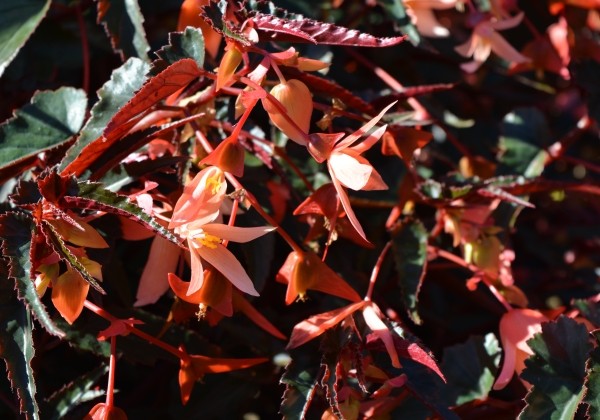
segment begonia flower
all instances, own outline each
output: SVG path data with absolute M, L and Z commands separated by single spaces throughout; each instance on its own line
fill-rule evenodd
M 458 2 L 457 0 L 404 0 L 403 3 L 407 8 L 408 14 L 412 17 L 412 22 L 417 28 L 420 34 L 429 37 L 445 37 L 449 36 L 450 31 L 439 23 L 435 15 L 434 10 L 442 10 L 454 8 Z
M 386 130 L 386 126 L 380 127 L 358 144 L 354 145 L 359 139 L 376 125 L 383 116 L 396 102 L 392 102 L 377 115 L 353 133 L 347 136 L 342 133 L 327 134 L 323 133 L 317 133 L 310 136 L 312 142 L 308 144 L 308 150 L 318 162 L 326 161 L 329 172 L 345 212 L 353 226 L 365 241 L 366 236 L 351 207 L 349 198 L 344 189 L 346 187 L 355 190 L 380 190 L 388 188 L 377 171 L 361 154 L 370 149 L 380 138 Z
M 504 388 L 510 381 L 515 373 L 520 374 L 525 367 L 525 360 L 534 353 L 526 342 L 542 330 L 541 324 L 550 320 L 537 310 L 527 309 L 513 309 L 503 315 L 500 321 L 499 330 L 500 338 L 504 354 L 501 370 L 493 387 L 494 391 Z
M 475 72 L 488 58 L 492 51 L 501 58 L 511 63 L 524 63 L 529 61 L 530 59 L 520 53 L 501 36 L 497 31 L 516 27 L 521 21 L 524 15 L 521 13 L 510 18 L 502 20 L 489 19 L 485 19 L 476 24 L 473 30 L 472 36 L 463 44 L 454 48 L 460 54 L 466 57 L 472 57 L 473 61 L 466 63 L 462 63 L 461 68 L 465 71 L 471 73 Z

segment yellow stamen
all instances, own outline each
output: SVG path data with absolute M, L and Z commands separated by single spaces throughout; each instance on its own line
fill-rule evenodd
M 205 233 L 202 237 L 197 238 L 200 244 L 203 246 L 213 249 L 217 248 L 218 244 L 222 243 L 222 239 L 216 236 Z
M 208 178 L 206 182 L 206 188 L 210 190 L 213 195 L 217 194 L 223 182 L 223 178 L 222 173 L 218 173 L 213 176 Z
M 208 307 L 203 303 L 200 303 L 198 312 L 196 312 L 196 314 L 198 321 L 200 321 L 204 319 L 206 315 Z

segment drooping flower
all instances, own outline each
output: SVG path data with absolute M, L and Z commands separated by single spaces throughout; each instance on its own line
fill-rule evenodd
M 204 278 L 202 260 L 206 261 L 224 275 L 232 284 L 245 293 L 259 296 L 243 267 L 231 252 L 221 243 L 225 240 L 243 243 L 248 242 L 273 230 L 273 227 L 255 227 L 245 228 L 225 225 L 220 223 L 212 223 L 219 215 L 219 210 L 225 197 L 225 193 L 227 186 L 222 169 L 214 167 L 208 167 L 197 174 L 193 181 L 185 187 L 184 191 L 175 206 L 169 228 L 174 228 L 175 233 L 186 240 L 191 254 L 191 281 L 187 294 L 191 295 L 202 287 Z
M 209 4 L 211 0 L 185 0 L 182 5 L 180 11 L 177 28 L 177 31 L 184 31 L 187 26 L 196 27 L 201 29 L 203 35 L 205 48 L 208 54 L 214 59 L 217 55 L 221 40 L 221 35 L 214 30 L 204 19 L 201 15 L 201 8 Z
M 534 354 L 527 343 L 535 334 L 541 332 L 541 324 L 550 320 L 537 310 L 527 309 L 514 309 L 505 313 L 501 318 L 499 328 L 500 337 L 504 354 L 502 368 L 492 389 L 498 390 L 504 388 L 510 381 L 515 373 L 520 374 L 525 367 L 525 359 Z
M 345 192 L 344 187 L 356 190 L 380 190 L 388 188 L 377 171 L 361 154 L 371 148 L 385 132 L 386 126 L 380 127 L 358 144 L 354 145 L 359 139 L 376 125 L 383 116 L 395 103 L 395 102 L 386 107 L 376 116 L 353 133 L 347 136 L 342 133 L 327 134 L 323 133 L 317 133 L 310 136 L 312 142 L 308 144 L 308 150 L 319 163 L 326 160 L 329 172 L 345 212 L 353 226 L 363 239 L 367 240 L 363 230 L 351 207 L 349 198 Z
M 445 37 L 449 36 L 449 32 L 447 28 L 441 25 L 434 14 L 434 10 L 441 10 L 450 9 L 456 7 L 458 0 L 404 0 L 403 2 L 406 7 L 414 25 L 416 26 L 420 34 L 430 37 Z
M 472 57 L 473 61 L 466 63 L 462 63 L 461 68 L 465 71 L 471 73 L 475 72 L 488 58 L 492 51 L 501 58 L 511 63 L 524 63 L 529 61 L 530 59 L 521 54 L 496 31 L 512 28 L 518 25 L 524 17 L 523 12 L 510 18 L 502 20 L 488 19 L 484 19 L 475 25 L 472 35 L 465 43 L 454 48 L 458 53 L 466 57 Z

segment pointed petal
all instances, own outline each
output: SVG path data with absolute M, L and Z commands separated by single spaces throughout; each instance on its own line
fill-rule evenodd
M 349 154 L 341 152 L 331 154 L 328 161 L 328 165 L 332 178 L 336 178 L 343 185 L 356 191 L 360 190 L 366 185 L 373 170 L 373 167 L 369 164 L 365 164 L 360 162 L 354 157 Z
M 381 137 L 386 131 L 388 125 L 385 125 L 380 127 L 371 134 L 365 139 L 361 142 L 355 146 L 352 146 L 351 148 L 355 153 L 361 154 L 370 149 Z
M 312 271 L 311 275 L 314 276 L 315 280 L 311 282 L 310 289 L 340 297 L 354 302 L 362 300 L 359 294 L 344 280 L 328 266 L 315 254 L 311 252 L 305 252 L 305 266 Z
M 493 390 L 499 390 L 504 388 L 511 380 L 515 372 L 516 360 L 516 348 L 504 340 L 503 341 L 502 345 L 504 352 L 504 356 L 500 373 L 493 386 Z
M 392 334 L 384 322 L 379 317 L 373 308 L 374 303 L 372 303 L 363 309 L 363 315 L 365 322 L 375 335 L 382 340 L 391 359 L 393 367 L 400 368 L 400 363 L 393 339 Z
M 333 183 L 335 187 L 345 212 L 350 222 L 354 228 L 363 239 L 369 243 L 370 243 L 367 238 L 352 208 L 348 197 L 343 187 L 336 178 L 332 178 Z
M 219 168 L 225 172 L 229 172 L 237 177 L 242 177 L 244 170 L 244 161 L 245 153 L 244 149 L 239 142 L 238 142 L 237 135 L 234 137 L 229 137 L 223 141 L 207 156 L 200 162 L 203 165 L 213 165 Z
M 65 273 L 59 276 L 56 280 L 53 285 L 51 298 L 54 305 L 64 319 L 70 324 L 74 322 L 82 312 L 85 300 L 90 286 L 76 270 L 68 269 Z
M 197 375 L 199 374 L 203 375 L 207 373 L 222 373 L 246 368 L 269 361 L 269 358 L 251 358 L 245 359 L 223 358 L 212 358 L 200 355 L 191 355 L 191 362 Z
M 236 287 L 243 292 L 255 296 L 259 296 L 259 294 L 254 287 L 253 283 L 240 263 L 230 251 L 222 245 L 218 244 L 215 248 L 202 247 L 197 250 L 200 256 L 220 272 Z
M 521 12 L 516 15 L 512 17 L 505 19 L 497 21 L 491 22 L 489 24 L 493 29 L 498 30 L 503 30 L 515 27 L 522 21 L 525 13 Z
M 175 273 L 168 273 L 168 284 L 176 296 L 180 299 L 186 302 L 198 305 L 198 304 L 202 303 L 201 294 L 201 289 L 189 295 L 187 293 L 189 289 L 189 282 L 182 281 Z
M 147 262 L 145 266 L 137 289 L 135 306 L 142 306 L 155 303 L 168 289 L 167 273 L 175 271 L 182 250 L 176 245 L 161 236 L 156 235 L 152 242 Z
M 62 238 L 62 239 L 75 245 L 91 248 L 108 248 L 109 246 L 101 235 L 89 224 L 79 219 L 75 222 L 82 228 L 80 229 L 61 219 L 46 220 L 47 222 L 52 225 Z
M 191 276 L 189 288 L 187 292 L 188 296 L 193 294 L 198 291 L 202 287 L 204 280 L 204 270 L 200 256 L 198 250 L 192 246 L 190 239 L 188 237 L 188 245 L 190 249 Z
M 297 324 L 293 329 L 291 337 L 286 349 L 293 349 L 319 336 L 329 329 L 334 327 L 341 322 L 347 317 L 367 304 L 365 301 L 360 301 L 339 309 L 312 316 Z
M 490 42 L 491 48 L 494 53 L 508 62 L 523 63 L 531 61 L 529 58 L 522 55 L 499 34 L 495 31 L 490 38 Z
M 186 223 L 193 221 L 202 224 L 215 220 L 219 213 L 219 208 L 224 199 L 227 186 L 222 170 L 215 166 L 211 166 L 204 169 L 197 174 L 190 183 L 186 185 L 182 194 L 178 200 L 174 208 L 172 217 L 168 227 L 171 229 Z
M 358 139 L 368 132 L 371 128 L 375 126 L 388 110 L 398 102 L 394 101 L 384 108 L 380 113 L 365 124 L 359 129 L 345 138 L 341 141 L 335 146 L 335 149 L 348 147 Z
M 270 334 L 279 339 L 285 340 L 288 338 L 283 334 L 257 310 L 238 292 L 233 292 L 233 304 L 236 310 L 243 313 L 258 326 Z
M 276 229 L 276 228 L 268 226 L 254 227 L 239 227 L 216 223 L 214 224 L 205 224 L 202 228 L 207 233 L 222 239 L 229 240 L 240 243 L 246 243 L 266 234 Z

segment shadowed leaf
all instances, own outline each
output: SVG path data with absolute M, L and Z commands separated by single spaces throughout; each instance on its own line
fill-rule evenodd
M 0 5 L 0 77 L 13 59 L 35 30 L 48 11 L 51 1 L 49 0 L 3 0 Z
M 525 420 L 545 418 L 552 419 L 574 418 L 576 412 L 584 396 L 584 389 L 583 385 L 585 376 L 586 360 L 591 349 L 586 328 L 572 319 L 561 316 L 554 322 L 542 324 L 542 331 L 527 342 L 534 353 L 525 363 L 526 367 L 520 377 L 532 384 L 532 388 L 525 398 L 527 404 L 518 418 Z
M 314 373 L 307 370 L 303 370 L 296 362 L 292 362 L 286 368 L 285 372 L 281 378 L 280 383 L 286 386 L 283 396 L 279 412 L 284 419 L 288 420 L 305 418 L 313 399 L 316 388 L 318 385 L 318 379 Z
M 106 33 L 109 36 L 113 49 L 120 55 L 122 60 L 132 57 L 137 57 L 147 61 L 147 54 L 150 49 L 145 33 L 143 25 L 144 19 L 137 0 L 99 0 L 97 6 L 97 23 L 102 23 Z
M 169 33 L 169 45 L 163 47 L 155 53 L 160 58 L 152 63 L 153 66 L 152 73 L 156 74 L 163 70 L 168 66 L 184 58 L 192 58 L 200 69 L 204 67 L 205 49 L 205 44 L 201 29 L 188 27 L 182 32 L 173 32 Z
M 28 307 L 36 318 L 49 333 L 62 338 L 65 334 L 56 326 L 49 316 L 37 293 L 35 286 L 30 274 L 31 268 L 31 261 L 30 257 L 33 222 L 27 215 L 20 213 L 9 213 L 0 215 L 0 238 L 2 241 L 2 255 L 8 259 L 9 269 L 8 276 L 16 281 L 16 287 L 19 299 L 25 302 Z
M 403 222 L 396 228 L 392 231 L 392 243 L 394 259 L 399 278 L 398 282 L 402 292 L 402 299 L 410 317 L 415 323 L 420 324 L 421 320 L 417 310 L 418 294 L 426 271 L 427 259 L 427 231 L 420 221 L 411 219 Z
M 63 144 L 79 131 L 84 121 L 87 103 L 85 91 L 68 87 L 64 87 L 54 91 L 45 91 L 36 93 L 29 104 L 14 112 L 14 117 L 4 122 L 0 127 L 0 169 L 0 181 L 6 177 L 2 173 L 6 168 L 33 157 L 38 154 Z

